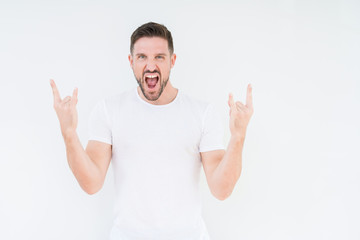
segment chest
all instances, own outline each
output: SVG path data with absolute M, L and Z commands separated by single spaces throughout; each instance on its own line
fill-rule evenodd
M 201 137 L 202 129 L 202 121 L 201 117 L 189 109 L 183 107 L 168 109 L 145 110 L 140 108 L 133 108 L 129 107 L 124 109 L 119 109 L 119 111 L 114 114 L 112 131 L 113 137 L 113 147 L 125 150 L 125 149 L 135 151 L 141 149 L 150 152 L 158 151 L 160 149 L 165 149 L 168 151 L 189 151 L 194 152 L 198 151 L 198 148 Z

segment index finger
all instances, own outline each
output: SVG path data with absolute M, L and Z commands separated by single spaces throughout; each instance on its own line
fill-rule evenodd
M 53 79 L 50 79 L 50 84 L 52 88 L 54 98 L 54 102 L 60 103 L 61 102 L 61 98 L 59 92 L 55 83 Z
M 246 105 L 250 107 L 251 108 L 253 107 L 252 96 L 252 88 L 251 84 L 248 84 L 246 99 Z

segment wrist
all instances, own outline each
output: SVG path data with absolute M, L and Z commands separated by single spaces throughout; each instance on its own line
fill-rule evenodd
M 76 130 L 65 130 L 67 131 L 62 131 L 62 134 L 65 142 L 70 141 L 73 139 L 75 139 L 77 135 Z
M 242 132 L 232 133 L 231 136 L 231 140 L 234 141 L 238 142 L 240 141 L 244 141 L 246 135 L 246 131 L 240 131 Z

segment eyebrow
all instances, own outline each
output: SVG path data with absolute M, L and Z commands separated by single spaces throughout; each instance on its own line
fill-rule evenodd
M 166 56 L 166 54 L 164 53 L 159 53 L 154 55 L 158 56 L 161 55 L 162 56 Z M 145 55 L 147 54 L 142 53 L 138 53 L 134 56 Z

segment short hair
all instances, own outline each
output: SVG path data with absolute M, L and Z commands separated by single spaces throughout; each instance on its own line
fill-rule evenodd
M 164 25 L 153 22 L 149 22 L 142 25 L 135 30 L 131 36 L 130 52 L 132 55 L 133 51 L 134 45 L 137 40 L 143 37 L 159 37 L 164 39 L 167 40 L 168 44 L 168 48 L 171 56 L 174 52 L 173 41 L 171 33 Z

